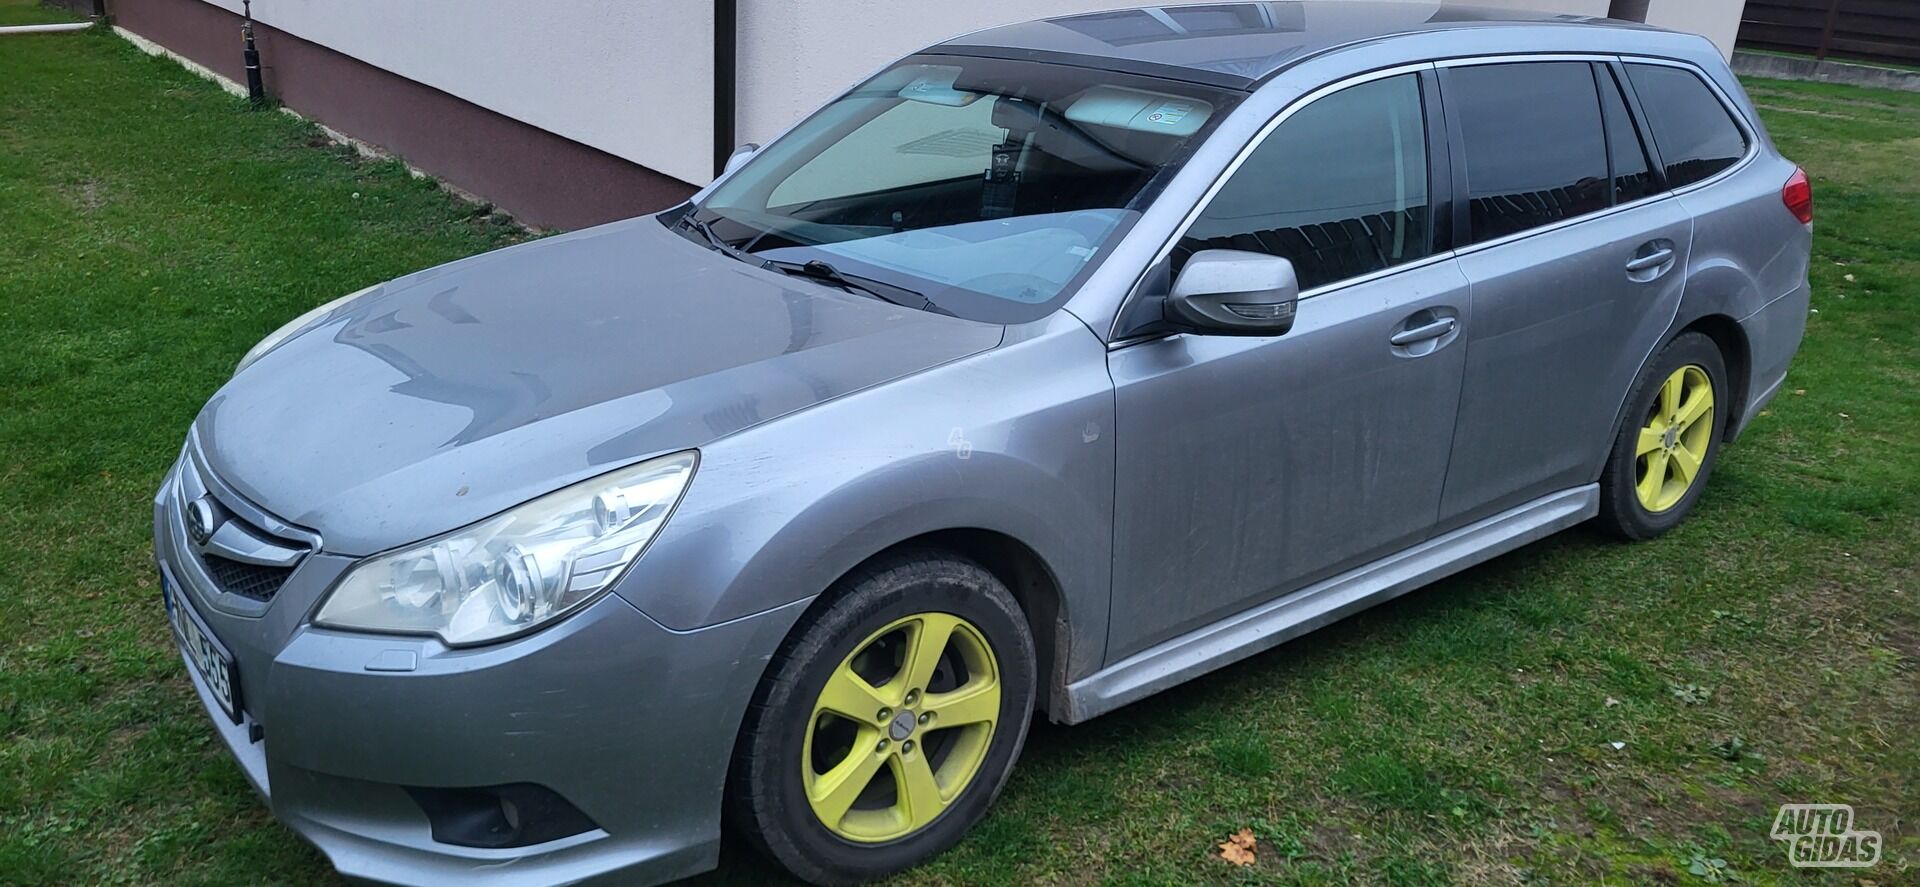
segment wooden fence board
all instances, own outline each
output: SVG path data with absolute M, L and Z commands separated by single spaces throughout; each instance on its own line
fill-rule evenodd
M 1842 57 L 1872 62 L 1920 64 L 1920 4 L 1909 0 L 1838 0 L 1837 11 L 1834 0 L 1748 0 L 1739 34 L 1739 44 L 1743 47 Z

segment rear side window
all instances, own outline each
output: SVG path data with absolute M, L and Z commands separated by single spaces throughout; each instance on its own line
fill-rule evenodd
M 1246 158 L 1182 238 L 1172 256 L 1176 271 L 1193 252 L 1208 249 L 1234 249 L 1279 255 L 1292 261 L 1302 289 L 1311 289 L 1422 258 L 1431 253 L 1427 144 L 1421 90 L 1417 75 L 1408 74 L 1357 85 L 1318 99 L 1283 122 Z
M 1598 80 L 1607 131 L 1616 203 L 1626 203 L 1652 195 L 1659 190 L 1639 132 L 1624 100 L 1622 91 L 1611 68 L 1596 65 L 1595 73 Z
M 1612 204 L 1606 135 L 1592 67 L 1586 62 L 1544 62 L 1448 68 L 1444 88 L 1449 113 L 1457 118 L 1466 159 L 1472 242 L 1477 243 L 1514 234 L 1607 208 Z
M 1661 65 L 1628 64 L 1627 69 L 1640 102 L 1647 113 L 1654 141 L 1665 164 L 1670 187 L 1678 188 L 1704 180 L 1734 165 L 1747 153 L 1747 137 L 1709 87 L 1693 73 L 1683 69 Z

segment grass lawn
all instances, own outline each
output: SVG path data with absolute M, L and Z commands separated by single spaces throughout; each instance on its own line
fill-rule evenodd
M 1021 767 L 993 814 L 964 845 L 902 883 L 1514 884 L 1799 883 L 1767 831 L 1781 802 L 1845 802 L 1889 844 L 1879 869 L 1808 878 L 1838 885 L 1920 882 L 1920 357 L 1920 95 L 1761 81 L 1751 87 L 1783 149 L 1809 166 L 1819 193 L 1815 315 L 1786 391 L 1725 456 L 1695 520 L 1657 542 L 1626 546 L 1576 530 L 1079 728 L 1036 727 Z M 284 114 L 250 112 L 221 91 L 104 33 L 0 38 L 0 514 L 0 883 L 326 883 L 332 876 L 319 855 L 269 818 L 206 723 L 164 626 L 149 556 L 150 497 L 192 417 L 251 343 L 306 307 L 387 277 L 513 242 L 525 234 L 386 164 L 365 163 Z M 1218 859 L 1214 846 L 1242 827 L 1256 834 L 1258 863 L 1240 869 Z M 713 883 L 761 883 L 773 874 L 733 846 Z
M 81 21 L 85 19 L 63 9 L 47 6 L 32 0 L 0 0 L 0 27 L 38 24 L 59 23 Z

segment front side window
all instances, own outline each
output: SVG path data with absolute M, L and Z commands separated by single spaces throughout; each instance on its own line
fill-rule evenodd
M 759 154 L 682 217 L 665 219 L 736 257 L 863 290 L 897 301 L 990 322 L 1022 322 L 1043 316 L 1059 303 L 1165 184 L 1165 179 L 1243 95 L 1191 84 L 1089 69 L 1004 60 L 928 56 L 908 59 L 830 104 Z
M 1268 253 L 1290 259 L 1304 291 L 1422 258 L 1432 253 L 1425 121 L 1418 76 L 1410 73 L 1357 85 L 1318 99 L 1284 121 L 1245 159 L 1185 234 L 1172 255 L 1175 272 L 1193 252 L 1208 249 L 1230 249 Z
M 1736 164 L 1747 152 L 1747 138 L 1723 105 L 1700 78 L 1687 70 L 1663 65 L 1628 64 L 1627 71 L 1646 114 L 1671 187 L 1678 188 L 1704 180 Z
M 1448 112 L 1458 118 L 1466 158 L 1472 241 L 1476 243 L 1515 234 L 1607 208 L 1612 204 L 1607 145 L 1592 67 L 1583 61 L 1486 65 L 1448 69 L 1444 86 Z

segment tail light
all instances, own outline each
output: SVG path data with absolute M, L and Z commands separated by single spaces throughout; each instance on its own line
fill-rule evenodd
M 1803 224 L 1812 224 L 1814 216 L 1814 205 L 1812 188 L 1808 177 L 1804 170 L 1798 168 L 1784 186 L 1782 194 L 1784 203 L 1791 213 Z

